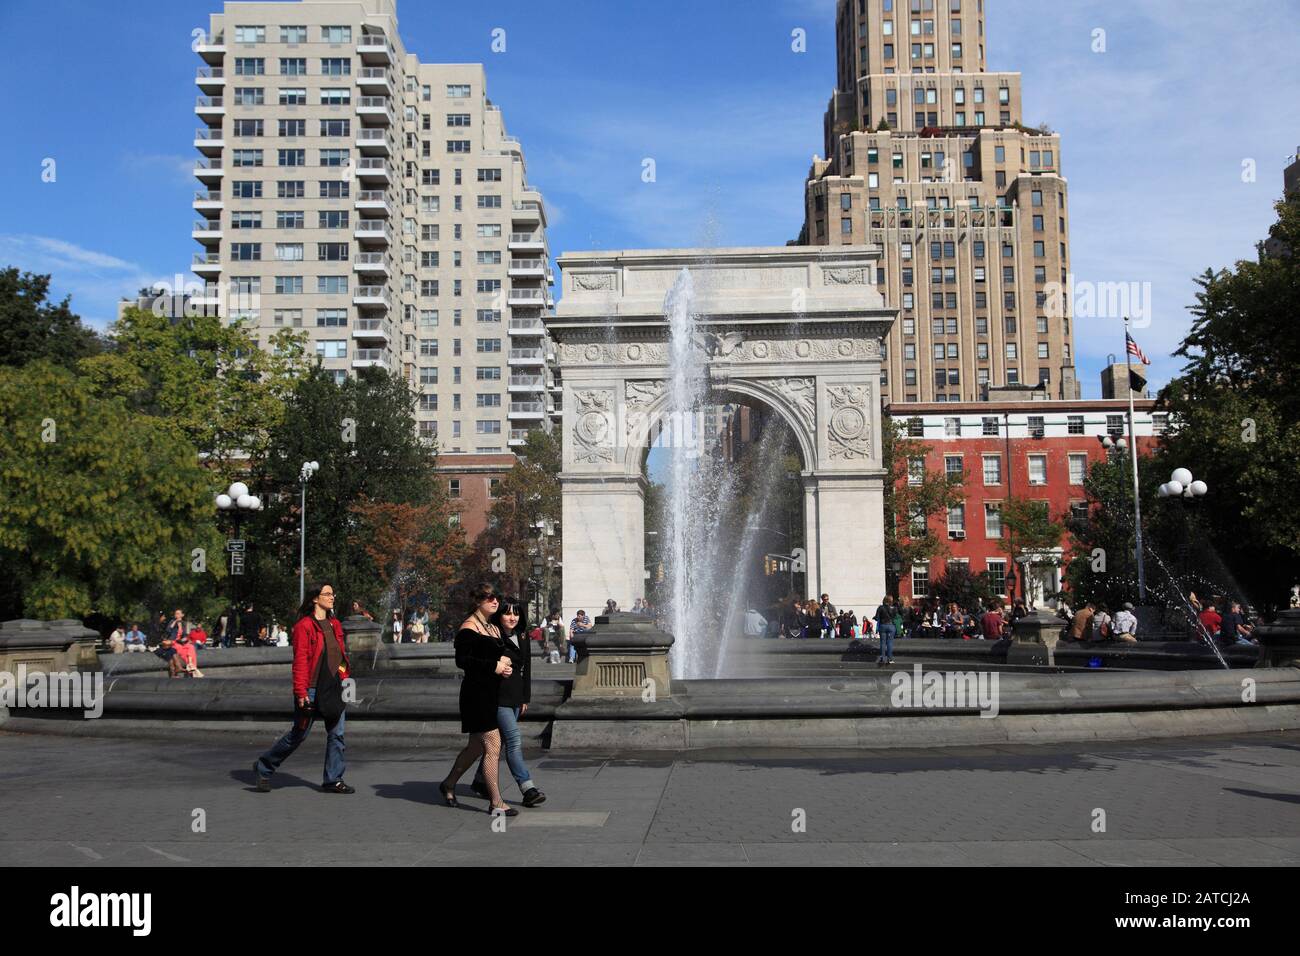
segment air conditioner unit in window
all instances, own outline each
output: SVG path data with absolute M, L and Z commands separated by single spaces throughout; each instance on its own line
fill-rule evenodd
M 964 540 L 966 536 L 965 530 L 949 530 L 949 537 L 953 540 Z

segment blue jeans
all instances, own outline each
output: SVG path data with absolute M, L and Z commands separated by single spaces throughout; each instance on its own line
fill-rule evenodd
M 892 658 L 894 638 L 895 638 L 895 626 L 891 623 L 879 624 L 880 654 L 879 661 L 887 661 Z
M 519 709 L 499 705 L 497 709 L 498 725 L 502 739 L 502 745 L 510 771 L 523 794 L 534 787 L 530 772 L 524 761 L 522 746 L 522 735 L 518 725 Z M 475 778 L 477 782 L 483 783 L 484 758 L 480 762 Z
M 300 728 L 297 716 L 293 727 L 259 758 L 256 764 L 258 773 L 266 778 L 272 776 L 281 763 L 294 752 L 305 739 L 319 715 L 313 706 L 308 714 L 305 726 Z M 344 738 L 345 712 L 335 724 L 326 726 L 327 737 L 323 785 L 328 786 L 343 779 L 346 767 Z M 308 696 L 314 706 L 315 688 L 308 688 Z

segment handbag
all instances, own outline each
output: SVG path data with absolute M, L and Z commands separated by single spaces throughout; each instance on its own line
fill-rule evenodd
M 342 684 L 337 672 L 330 670 L 328 654 L 323 645 L 316 682 L 315 707 L 328 726 L 337 722 L 344 712 L 346 706 L 342 696 Z M 327 637 L 320 623 L 313 618 L 313 622 L 323 640 L 335 639 L 332 631 Z

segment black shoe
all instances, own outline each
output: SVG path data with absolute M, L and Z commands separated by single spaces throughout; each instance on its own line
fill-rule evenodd
M 470 785 L 472 791 L 476 794 L 486 799 L 490 799 L 490 793 L 485 783 L 475 778 Z
M 546 801 L 546 795 L 537 788 L 533 787 L 528 790 L 523 796 L 522 802 L 524 807 L 529 808 L 537 806 Z
M 501 808 L 494 808 L 489 809 L 490 814 L 494 816 L 501 815 L 507 817 L 514 817 L 518 816 L 519 812 L 516 808 L 511 807 Z
M 252 767 L 256 780 L 256 788 L 257 792 L 269 792 L 271 788 L 270 783 L 270 778 L 262 775 L 258 767 L 258 763 L 256 761 Z
M 455 793 L 454 787 L 448 788 L 443 784 L 439 784 L 439 791 L 447 807 L 458 808 L 459 806 Z
M 322 785 L 322 792 L 328 793 L 347 794 L 355 793 L 355 789 L 349 786 L 341 780 L 332 784 Z

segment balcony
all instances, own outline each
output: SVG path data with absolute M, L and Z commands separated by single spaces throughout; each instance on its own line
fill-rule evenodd
M 358 241 L 379 243 L 385 245 L 391 244 L 392 239 L 391 232 L 383 219 L 364 219 L 356 221 L 354 235 Z
M 224 201 L 219 190 L 196 191 L 192 208 L 205 214 L 214 212 L 218 214 L 224 207 Z
M 507 382 L 508 391 L 513 392 L 534 393 L 543 390 L 545 383 L 544 377 L 540 375 L 516 375 L 510 377 Z
M 355 340 L 370 340 L 381 339 L 386 346 L 390 342 L 392 333 L 391 323 L 384 319 L 370 318 L 360 318 L 355 321 L 351 331 L 351 337 Z
M 386 278 L 391 275 L 385 254 L 377 252 L 362 252 L 355 255 L 353 259 L 353 268 L 355 272 L 365 275 L 381 275 Z
M 222 236 L 221 225 L 219 219 L 194 221 L 192 228 L 192 238 L 205 243 L 212 242 L 218 242 Z
M 507 304 L 513 306 L 544 306 L 546 302 L 546 292 L 542 289 L 521 289 L 512 287 L 508 292 L 507 299 Z
M 545 334 L 545 327 L 541 320 L 536 318 L 510 318 L 506 334 L 513 336 L 540 336 Z
M 513 203 L 512 220 L 516 222 L 533 222 L 540 223 L 542 219 L 542 211 L 540 202 L 530 201 L 517 201 Z
M 392 211 L 387 199 L 385 191 L 381 190 L 362 190 L 357 193 L 353 206 L 361 213 L 379 213 L 385 216 L 390 216 Z
M 388 349 L 380 348 L 360 348 L 353 351 L 351 362 L 352 368 L 356 369 L 370 367 L 381 367 L 386 369 L 390 368 L 390 362 L 387 353 Z
M 213 276 L 219 276 L 222 270 L 222 266 L 219 253 L 209 252 L 207 253 L 196 253 L 193 257 L 192 270 L 195 274 L 206 277 Z
M 388 69 L 381 67 L 362 67 L 356 74 L 356 84 L 364 94 L 387 96 L 392 96 L 391 80 Z
M 509 434 L 508 443 L 509 447 L 520 447 L 525 445 L 529 429 L 511 429 Z
M 547 265 L 546 260 L 540 259 L 511 259 L 508 265 L 507 275 L 511 277 L 528 278 L 545 278 Z
M 539 233 L 512 233 L 508 240 L 508 248 L 513 251 L 523 251 L 544 252 L 546 248 L 544 236 Z
M 394 62 L 394 58 L 392 48 L 385 35 L 377 33 L 361 34 L 358 40 L 357 53 L 366 64 L 380 64 L 384 66 L 391 66 Z
M 386 157 L 391 155 L 391 149 L 387 140 L 385 130 L 381 128 L 368 129 L 362 128 L 357 130 L 356 145 L 362 153 L 370 156 L 381 155 Z
M 224 98 L 220 96 L 211 96 L 201 95 L 196 98 L 195 112 L 198 116 L 210 122 L 215 121 L 219 124 L 225 114 Z
M 371 306 L 389 308 L 391 303 L 385 287 L 381 285 L 374 285 L 370 286 L 358 286 L 353 291 L 353 304 L 359 306 Z
M 356 168 L 356 175 L 360 179 L 372 182 L 380 181 L 386 185 L 390 182 L 390 175 L 387 162 L 383 159 L 377 158 L 362 158 L 357 161 Z
M 224 174 L 224 168 L 220 157 L 199 159 L 194 168 L 194 173 L 197 178 L 204 181 L 216 179 L 220 179 Z
M 508 354 L 508 364 L 514 366 L 521 366 L 544 367 L 547 359 L 542 348 L 520 348 L 510 350 Z
M 223 61 L 226 50 L 224 33 L 220 33 L 213 36 L 206 35 L 194 45 L 193 49 L 208 63 L 219 63 Z
M 195 82 L 197 86 L 206 93 L 219 92 L 224 89 L 225 83 L 224 69 L 219 66 L 204 66 L 197 69 Z
M 526 420 L 541 421 L 546 413 L 545 404 L 540 401 L 532 401 L 528 402 L 510 402 L 508 418 L 516 420 Z
M 195 129 L 194 147 L 207 155 L 212 155 L 221 151 L 225 146 L 223 130 L 221 126 L 199 128 Z
M 393 118 L 389 98 L 384 96 L 361 96 L 357 101 L 357 112 L 359 117 L 372 125 L 385 126 L 391 125 Z

